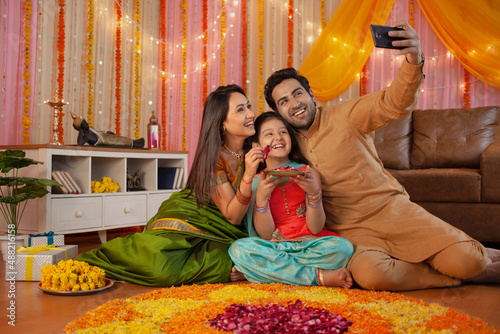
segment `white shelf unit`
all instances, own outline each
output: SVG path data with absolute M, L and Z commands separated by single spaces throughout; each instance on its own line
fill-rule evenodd
M 44 163 L 19 170 L 25 176 L 52 179 L 52 170 L 65 170 L 71 174 L 82 190 L 82 194 L 48 194 L 44 197 L 33 200 L 29 200 L 19 230 L 24 233 L 42 233 L 50 231 L 61 234 L 65 234 L 97 231 L 102 242 L 106 242 L 106 230 L 110 229 L 145 225 L 151 217 L 155 215 L 162 202 L 178 189 L 158 189 L 158 167 L 181 167 L 187 172 L 187 152 L 158 151 L 139 149 L 81 146 L 30 145 L 21 145 L 17 146 L 0 146 L 1 151 L 8 149 L 20 149 L 26 152 L 26 156 Z M 120 189 L 115 193 L 91 193 L 91 180 L 100 180 L 105 175 L 118 183 Z M 127 172 L 133 175 L 140 169 L 144 172 L 141 176 L 141 185 L 146 190 L 134 191 L 127 191 Z M 182 178 L 182 186 L 186 183 L 187 177 L 185 172 Z M 2 216 L 0 226 L 5 227 Z

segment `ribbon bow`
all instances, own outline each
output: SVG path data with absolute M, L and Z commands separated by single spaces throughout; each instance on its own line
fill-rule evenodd
M 31 246 L 31 238 L 36 237 L 47 237 L 47 242 L 49 245 L 54 244 L 53 237 L 55 235 L 53 231 L 49 231 L 51 232 L 45 232 L 47 233 L 33 235 L 29 237 L 28 246 Z
M 33 267 L 33 259 L 36 254 L 49 250 L 64 250 L 65 252 L 65 260 L 68 260 L 67 251 L 65 248 L 56 248 L 53 244 L 51 245 L 43 245 L 30 247 L 26 247 L 20 246 L 17 251 L 18 252 L 30 252 L 30 253 L 26 255 L 26 276 L 25 280 L 27 281 L 31 281 L 32 279 Z

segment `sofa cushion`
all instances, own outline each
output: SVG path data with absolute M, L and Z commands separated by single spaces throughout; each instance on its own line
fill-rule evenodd
M 405 188 L 413 202 L 421 201 L 422 202 L 462 202 L 477 203 L 481 202 L 481 176 L 479 170 L 461 168 L 453 169 L 444 168 L 434 169 L 401 170 L 388 170 Z
M 412 121 L 411 114 L 405 118 L 392 121 L 381 128 L 375 131 L 374 143 L 379 157 L 383 163 L 385 168 L 398 169 L 402 170 L 410 168 L 410 154 L 412 130 Z
M 481 154 L 495 139 L 495 128 L 498 124 L 499 112 L 499 106 L 485 107 L 463 109 L 417 110 L 413 111 L 413 140 L 411 160 L 411 168 L 479 168 Z

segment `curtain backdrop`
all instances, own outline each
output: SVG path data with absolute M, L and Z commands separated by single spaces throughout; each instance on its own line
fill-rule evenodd
M 189 150 L 189 164 L 196 148 L 204 99 L 203 86 L 209 92 L 221 84 L 235 83 L 246 86 L 248 97 L 257 113 L 268 110 L 262 95 L 262 86 L 273 71 L 292 65 L 303 72 L 309 57 L 315 57 L 311 49 L 336 22 L 345 18 L 357 20 L 342 8 L 356 1 L 326 0 L 295 0 L 291 1 L 269 0 L 209 0 L 205 2 L 194 0 L 26 0 L 12 1 L 2 0 L 0 4 L 0 33 L 2 72 L 0 104 L 0 145 L 22 145 L 24 102 L 28 103 L 28 115 L 32 123 L 28 130 L 30 144 L 45 144 L 51 140 L 52 122 L 51 108 L 43 102 L 53 99 L 57 88 L 58 70 L 58 56 L 62 56 L 64 67 L 64 100 L 70 104 L 65 106 L 62 124 L 64 144 L 76 145 L 77 132 L 72 127 L 71 111 L 86 119 L 90 108 L 95 129 L 117 132 L 119 122 L 121 135 L 134 138 L 137 124 L 140 137 L 145 137 L 147 124 L 153 110 L 166 131 L 162 142 L 167 150 Z M 426 79 L 419 100 L 419 108 L 463 107 L 465 76 L 459 52 L 446 47 L 430 26 L 417 1 L 395 0 L 386 24 L 393 24 L 401 20 L 409 21 L 411 12 L 426 58 Z M 379 90 L 391 82 L 403 58 L 393 56 L 393 51 L 373 49 L 362 72 L 362 55 L 337 73 L 350 78 L 337 80 L 344 90 L 338 87 L 338 97 L 323 104 L 336 104 L 359 95 L 361 86 L 365 86 L 367 92 Z M 471 107 L 500 104 L 500 90 L 474 76 L 473 68 L 467 67 L 472 74 L 469 83 Z M 465 19 L 460 21 L 470 35 L 472 42 L 482 40 L 480 24 L 487 21 L 470 23 Z M 58 50 L 58 24 L 61 3 L 64 8 L 64 49 Z M 486 14 L 495 21 L 495 11 L 491 10 L 498 2 L 479 0 L 470 3 L 471 7 L 487 8 Z M 89 90 L 88 50 L 90 42 L 92 46 L 93 85 Z M 491 40 L 489 52 L 498 56 L 498 35 Z M 24 7 L 28 3 L 33 12 L 29 19 L 27 38 Z M 362 46 L 370 31 L 366 30 L 364 38 L 349 38 Z M 358 10 L 363 13 L 364 6 L 372 6 L 372 1 L 363 1 Z M 383 9 L 376 9 L 377 20 L 386 15 Z M 29 65 L 25 65 L 26 49 L 23 43 L 28 43 Z M 340 41 L 348 37 L 347 31 L 337 36 Z M 29 80 L 22 77 L 27 67 Z M 358 76 L 363 76 L 367 82 L 363 85 Z M 444 1 L 452 8 L 456 2 Z M 118 7 L 123 15 L 118 20 Z M 28 83 L 28 96 L 23 96 Z M 89 104 L 89 92 L 94 100 Z M 494 71 L 500 67 L 492 65 Z
M 443 43 L 468 71 L 481 80 L 495 87 L 500 89 L 500 1 L 488 1 L 466 0 L 457 1 L 451 0 L 434 1 L 430 0 L 418 0 L 421 9 L 436 34 Z
M 373 41 L 369 32 L 371 24 L 382 25 L 386 22 L 395 0 L 376 0 L 372 1 L 350 0 L 342 3 L 317 40 L 301 67 L 299 73 L 309 79 L 311 88 L 318 99 L 324 102 L 337 98 L 359 75 L 373 48 Z
M 453 55 L 454 51 L 447 49 L 436 34 L 420 9 L 419 5 L 415 0 L 413 13 L 414 21 L 414 28 L 420 37 L 421 46 L 426 58 L 424 68 L 426 76 L 418 101 L 418 108 L 423 109 L 458 108 L 464 107 L 464 98 L 465 82 L 464 67 L 457 58 Z M 366 75 L 367 79 L 366 88 L 368 93 L 381 90 L 391 83 L 404 58 L 403 56 L 394 56 L 392 50 L 374 48 L 366 65 Z M 476 107 L 494 105 L 500 105 L 500 89 L 494 87 L 471 75 L 470 80 L 470 107 Z M 410 1 L 404 0 L 397 0 L 385 25 L 393 25 L 400 21 L 410 21 Z M 478 4 L 491 3 L 491 1 L 483 0 L 474 2 Z M 476 21 L 470 28 L 473 32 L 473 25 L 481 25 Z M 500 44 L 495 50 L 500 53 Z M 474 33 L 474 35 L 481 35 L 481 33 Z

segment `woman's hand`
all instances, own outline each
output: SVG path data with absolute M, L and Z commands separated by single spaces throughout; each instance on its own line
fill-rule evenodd
M 307 166 L 306 171 L 305 169 L 304 175 L 298 175 L 294 178 L 293 179 L 305 192 L 310 194 L 315 193 L 320 189 L 321 185 L 320 177 L 318 173 L 309 166 Z
M 258 167 L 260 163 L 264 162 L 263 155 L 263 151 L 257 143 L 253 143 L 252 148 L 245 156 L 245 172 L 243 178 L 246 183 L 252 182 L 252 181 L 255 176 L 257 172 Z

